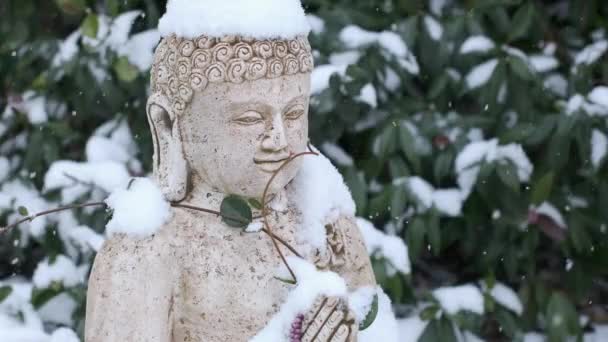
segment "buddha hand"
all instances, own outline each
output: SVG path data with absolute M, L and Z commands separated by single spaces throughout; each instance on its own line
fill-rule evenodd
M 354 316 L 348 307 L 346 299 L 335 297 L 319 297 L 315 302 L 311 309 L 303 318 L 301 322 L 300 335 L 301 339 L 298 341 L 307 342 L 353 342 L 357 340 L 356 338 L 358 330 Z M 292 334 L 292 341 L 297 341 Z

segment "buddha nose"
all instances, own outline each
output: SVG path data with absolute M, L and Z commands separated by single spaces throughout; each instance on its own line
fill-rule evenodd
M 285 129 L 283 121 L 280 115 L 274 115 L 272 122 L 268 128 L 265 136 L 262 142 L 262 147 L 264 150 L 276 152 L 287 148 L 287 138 L 285 133 Z

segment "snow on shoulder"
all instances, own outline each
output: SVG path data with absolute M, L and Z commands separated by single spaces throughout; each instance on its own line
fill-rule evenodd
M 319 152 L 319 156 L 303 156 L 301 168 L 291 184 L 290 190 L 295 204 L 302 215 L 301 233 L 298 237 L 300 244 L 322 249 L 326 246 L 326 234 L 325 225 L 333 222 L 341 216 L 355 217 L 355 204 L 348 188 L 345 184 L 341 175 L 338 171 L 326 157 Z
M 235 35 L 261 39 L 271 39 L 275 38 L 290 39 L 299 36 L 307 36 L 310 30 L 310 26 L 303 9 L 300 0 L 183 0 L 169 0 L 166 12 L 160 20 L 159 25 L 159 30 L 163 36 L 174 34 L 180 37 L 192 39 L 202 35 L 213 37 L 220 37 L 228 35 Z
M 108 235 L 123 233 L 138 238 L 144 238 L 155 233 L 167 222 L 171 215 L 170 207 L 169 203 L 165 200 L 161 191 L 155 183 L 150 178 L 136 178 L 131 180 L 127 186 L 118 189 L 112 192 L 105 202 L 113 212 L 112 219 L 107 223 L 106 230 Z

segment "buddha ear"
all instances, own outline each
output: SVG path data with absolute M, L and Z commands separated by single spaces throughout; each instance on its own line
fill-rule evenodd
M 146 109 L 152 135 L 154 147 L 153 163 L 154 175 L 161 190 L 168 201 L 174 202 L 183 200 L 187 194 L 188 174 L 188 166 L 185 157 L 179 126 L 179 118 L 171 111 L 168 100 L 164 95 L 156 93 L 149 97 Z

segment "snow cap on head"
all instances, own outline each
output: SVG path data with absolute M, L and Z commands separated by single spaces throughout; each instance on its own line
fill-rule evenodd
M 310 31 L 310 27 L 301 4 L 300 0 L 169 0 L 167 4 L 167 11 L 159 21 L 159 30 L 164 37 L 173 34 L 179 37 L 191 39 L 203 35 L 217 38 L 225 36 L 240 36 L 257 39 L 291 39 L 297 36 L 307 36 Z

